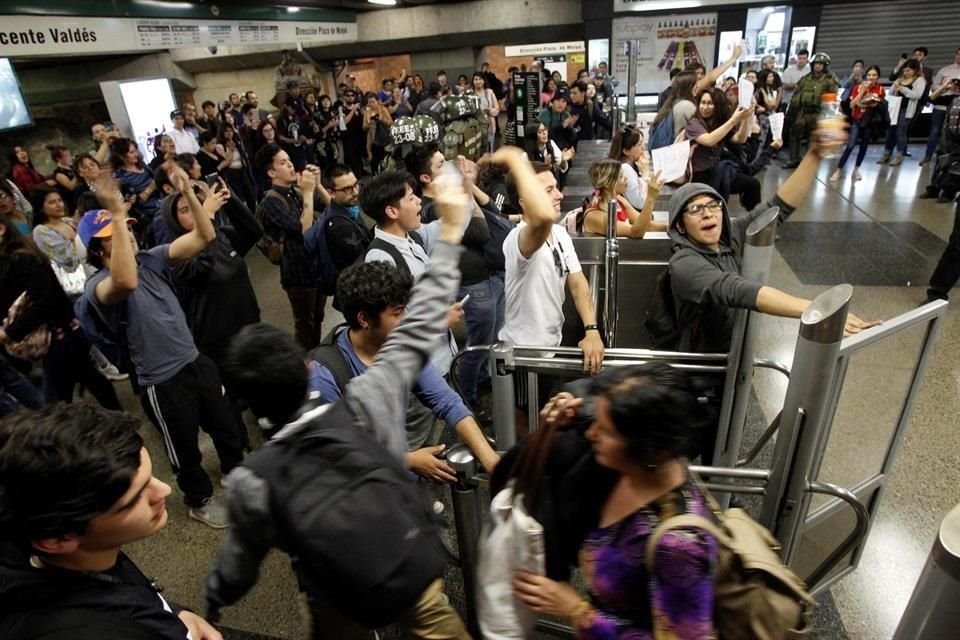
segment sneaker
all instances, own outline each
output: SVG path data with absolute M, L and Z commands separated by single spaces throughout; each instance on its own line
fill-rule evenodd
M 956 196 L 950 196 L 945 194 L 941 194 L 937 199 L 937 203 L 943 204 L 953 202 Z
M 899 153 L 898 152 L 889 163 L 889 166 L 898 166 L 902 164 L 904 155 Z
M 939 192 L 933 193 L 926 191 L 918 196 L 919 199 L 938 199 L 940 196 Z
M 98 368 L 99 373 L 109 380 L 114 381 L 121 381 L 129 378 L 128 374 L 120 372 L 116 366 L 108 362 L 106 365 Z
M 225 508 L 219 501 L 212 497 L 204 501 L 203 506 L 198 508 L 190 508 L 188 513 L 189 517 L 209 526 L 216 529 L 224 529 L 228 527 L 227 513 Z
M 887 152 L 884 152 L 880 159 L 877 162 L 877 164 L 885 164 L 889 161 L 891 154 Z
M 852 174 L 852 178 L 854 182 L 862 180 L 862 177 L 858 169 L 854 169 L 853 173 Z
M 829 182 L 836 182 L 840 180 L 843 176 L 842 170 L 837 168 L 829 178 Z
M 931 156 L 924 156 L 924 158 L 918 163 L 922 166 L 924 166 L 930 163 L 932 159 Z

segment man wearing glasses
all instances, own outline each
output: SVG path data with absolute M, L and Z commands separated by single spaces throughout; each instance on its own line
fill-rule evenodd
M 360 215 L 359 197 L 360 187 L 359 181 L 350 167 L 339 163 L 332 166 L 323 177 L 323 184 L 332 198 L 323 213 L 320 223 L 311 228 L 305 235 L 305 247 L 319 266 L 319 285 L 324 295 L 335 295 L 337 277 L 342 270 L 360 260 L 373 237 Z
M 738 307 L 778 316 L 800 318 L 810 301 L 792 296 L 773 287 L 750 281 L 740 276 L 741 257 L 747 228 L 754 219 L 773 206 L 779 208 L 781 220 L 785 220 L 805 198 L 815 178 L 820 162 L 820 148 L 816 143 L 770 201 L 743 215 L 730 217 L 726 204 L 718 193 L 705 183 L 691 183 L 683 186 L 672 196 L 669 206 L 669 233 L 674 242 L 674 251 L 668 266 L 678 325 L 683 335 L 677 350 L 687 352 L 720 353 L 729 351 L 735 311 Z M 846 325 L 847 334 L 857 333 L 878 323 L 863 321 L 849 313 Z

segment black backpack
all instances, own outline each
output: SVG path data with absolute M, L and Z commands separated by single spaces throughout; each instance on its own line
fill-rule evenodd
M 443 573 L 446 555 L 433 520 L 432 512 L 405 467 L 365 430 L 356 426 L 347 402 L 338 402 L 317 417 L 309 408 L 299 419 L 309 422 L 290 436 L 272 440 L 243 463 L 267 482 L 278 547 L 290 555 L 303 590 L 324 599 L 343 614 L 371 628 L 388 625 L 416 603 L 426 588 Z
M 679 322 L 679 318 L 672 290 L 672 285 L 669 267 L 667 267 L 657 277 L 650 303 L 647 309 L 644 324 L 655 350 L 676 351 L 680 349 L 684 331 Z M 700 313 L 697 314 L 692 324 L 692 336 L 699 334 Z
M 347 326 L 346 323 L 336 326 L 322 339 L 317 347 L 309 353 L 310 359 L 323 365 L 331 372 L 342 396 L 347 384 L 354 376 L 346 360 L 337 343 L 340 330 Z
M 367 252 L 374 249 L 379 249 L 390 255 L 398 269 L 412 278 L 413 275 L 405 259 L 396 246 L 380 238 L 375 237 L 368 246 Z M 407 236 L 415 241 L 420 247 L 425 249 L 424 241 L 417 231 L 410 231 Z

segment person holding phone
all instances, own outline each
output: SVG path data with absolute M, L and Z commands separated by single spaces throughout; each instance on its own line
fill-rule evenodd
M 931 126 L 924 157 L 920 164 L 924 165 L 930 162 L 936 154 L 940 140 L 948 108 L 954 97 L 960 95 L 960 48 L 956 48 L 954 63 L 941 68 L 934 77 L 929 98 L 933 106 L 931 117 Z
M 848 143 L 839 161 L 836 169 L 830 178 L 831 183 L 839 181 L 843 175 L 843 169 L 854 148 L 859 146 L 853 177 L 854 182 L 862 179 L 858 169 L 863 163 L 870 140 L 869 126 L 877 107 L 885 108 L 885 88 L 878 82 L 881 74 L 878 66 L 872 65 L 867 70 L 861 83 L 853 87 L 851 94 L 852 123 Z

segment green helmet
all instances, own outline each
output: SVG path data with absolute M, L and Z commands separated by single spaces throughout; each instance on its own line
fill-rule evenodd
M 823 63 L 827 67 L 830 65 L 831 61 L 830 57 L 826 53 L 818 52 L 813 57 L 811 60 L 811 64 L 816 63 Z

